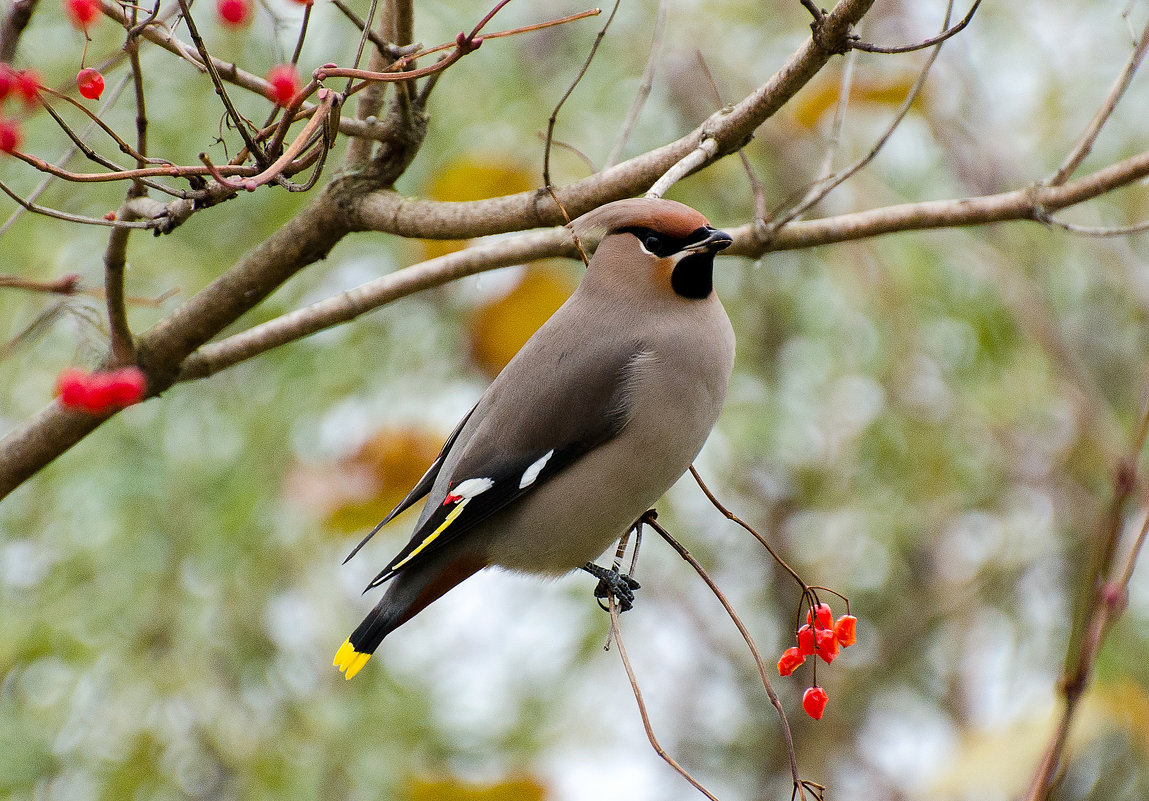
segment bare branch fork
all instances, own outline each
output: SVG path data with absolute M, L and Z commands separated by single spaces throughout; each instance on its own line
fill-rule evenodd
M 376 179 L 352 175 L 334 179 L 296 216 L 223 275 L 150 330 L 136 338 L 137 361 L 149 376 L 149 394 L 159 394 L 180 377 L 184 360 L 302 268 L 325 255 L 335 243 L 353 231 L 381 230 L 398 234 L 442 238 L 464 238 L 557 224 L 563 220 L 557 205 L 535 192 L 488 201 L 460 204 L 431 204 L 406 200 L 389 188 L 395 174 L 386 172 Z M 71 413 L 54 403 L 0 441 L 0 498 L 7 494 L 101 424 L 103 417 Z M 701 130 L 663 147 L 636 157 L 599 174 L 557 190 L 558 197 L 574 215 L 614 198 L 640 193 L 702 140 Z M 775 76 L 723 117 L 718 132 L 724 150 L 734 153 L 756 127 L 776 111 L 827 62 L 833 53 L 808 40 Z M 843 0 L 827 15 L 822 29 L 842 39 L 870 7 L 872 0 Z M 195 61 L 196 56 L 178 47 L 154 25 L 145 26 L 139 35 Z M 119 6 L 111 0 L 101 0 L 106 14 L 128 22 Z M 247 79 L 231 65 L 222 65 L 221 78 L 230 82 Z M 262 78 L 248 82 L 256 92 L 265 88 Z M 409 160 L 397 164 L 401 171 Z

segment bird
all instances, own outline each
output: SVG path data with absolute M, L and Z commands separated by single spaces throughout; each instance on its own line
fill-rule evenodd
M 403 511 L 426 497 L 411 539 L 368 585 L 369 590 L 388 582 L 386 593 L 338 650 L 333 663 L 349 680 L 361 670 L 386 636 L 474 573 L 494 565 L 512 571 L 555 577 L 582 568 L 624 593 L 638 584 L 592 562 L 624 535 L 689 468 L 717 421 L 733 371 L 735 331 L 713 287 L 714 256 L 733 242 L 692 207 L 667 199 L 629 198 L 603 204 L 567 224 L 579 242 L 599 241 L 576 291 L 521 348 L 458 424 L 425 474 L 399 503 L 347 556 L 350 560 L 374 534 Z

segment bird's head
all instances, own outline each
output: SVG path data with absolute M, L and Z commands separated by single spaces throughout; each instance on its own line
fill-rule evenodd
M 570 227 L 581 242 L 601 239 L 588 268 L 588 278 L 595 272 L 612 281 L 622 280 L 640 289 L 652 289 L 659 294 L 671 292 L 679 297 L 693 300 L 707 298 L 713 291 L 712 275 L 714 255 L 732 243 L 731 235 L 710 226 L 705 217 L 694 209 L 674 201 L 650 198 L 634 198 L 608 203 L 581 216 L 570 223 Z

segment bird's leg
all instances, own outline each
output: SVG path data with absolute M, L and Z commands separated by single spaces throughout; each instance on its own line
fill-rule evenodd
M 595 587 L 594 595 L 599 601 L 599 606 L 608 612 L 608 606 L 602 602 L 611 594 L 618 599 L 621 611 L 625 612 L 633 607 L 634 591 L 642 587 L 633 576 L 637 562 L 638 550 L 641 543 L 643 522 L 657 518 L 657 512 L 652 508 L 642 515 L 620 540 L 612 567 L 608 569 L 593 563 L 587 563 L 582 569 L 599 579 L 599 584 Z M 622 560 L 632 532 L 635 536 L 635 545 L 628 574 L 621 573 Z
M 619 601 L 620 610 L 624 612 L 632 608 L 634 599 L 634 591 L 640 588 L 640 584 L 634 579 L 627 575 L 621 573 L 615 568 L 606 568 L 590 562 L 580 568 L 598 578 L 599 582 L 594 591 L 595 598 L 599 600 L 599 604 L 605 611 L 610 608 L 602 602 L 611 594 Z

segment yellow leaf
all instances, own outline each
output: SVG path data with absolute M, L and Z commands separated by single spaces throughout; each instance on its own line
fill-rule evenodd
M 537 779 L 527 776 L 519 776 L 491 784 L 477 784 L 466 782 L 457 778 L 413 778 L 408 788 L 408 801 L 543 801 L 547 796 L 546 788 Z
M 484 305 L 476 311 L 471 322 L 471 353 L 477 364 L 491 377 L 495 376 L 518 351 L 534 332 L 561 306 L 575 288 L 567 274 L 556 268 L 532 264 L 525 270 L 516 286 L 504 296 Z
M 442 201 L 472 201 L 518 193 L 535 188 L 536 180 L 531 170 L 523 163 L 506 157 L 487 154 L 468 154 L 459 158 L 435 176 L 426 192 L 431 199 Z M 466 242 L 462 240 L 427 240 L 421 240 L 424 258 L 429 259 L 460 250 Z
M 899 106 L 908 94 L 916 77 L 913 73 L 905 73 L 888 79 L 856 78 L 852 84 L 849 98 L 851 106 L 869 105 L 893 108 Z M 833 111 L 838 102 L 841 86 L 838 80 L 823 80 L 802 93 L 792 105 L 794 119 L 805 128 L 814 128 L 825 113 Z M 924 91 L 918 98 L 915 107 L 924 100 Z
M 355 452 L 333 464 L 319 466 L 298 466 L 289 472 L 285 485 L 285 495 L 301 506 L 323 518 L 330 531 L 341 533 L 371 528 L 390 511 L 416 483 L 437 455 L 445 436 L 417 428 L 386 428 L 376 433 Z

